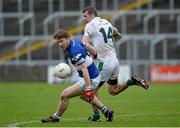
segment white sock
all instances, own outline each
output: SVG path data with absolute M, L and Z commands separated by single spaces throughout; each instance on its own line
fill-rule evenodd
M 53 117 L 57 119 L 61 119 L 61 116 L 56 114 L 55 112 L 53 116 Z

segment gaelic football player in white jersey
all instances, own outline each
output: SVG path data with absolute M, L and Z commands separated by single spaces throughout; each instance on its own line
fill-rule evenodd
M 116 95 L 118 94 L 130 86 L 135 85 L 141 86 L 142 87 L 146 89 L 148 89 L 149 86 L 147 82 L 141 78 L 136 76 L 132 76 L 131 79 L 127 80 L 127 82 L 123 84 L 118 84 L 119 67 L 119 63 L 117 58 L 116 56 L 115 49 L 113 43 L 114 39 L 116 40 L 121 38 L 121 35 L 116 28 L 112 26 L 112 24 L 105 19 L 100 18 L 102 17 L 97 17 L 97 12 L 95 8 L 91 6 L 87 6 L 83 11 L 83 15 L 84 19 L 87 23 L 84 30 L 84 34 L 82 40 L 82 42 L 86 45 L 86 49 L 96 58 L 98 68 L 99 68 L 101 76 L 101 81 L 96 91 L 106 82 L 107 82 L 108 86 L 108 92 L 112 95 Z M 99 111 L 94 105 L 93 107 L 94 111 L 93 116 L 89 117 L 88 120 L 91 121 L 100 121 L 100 118 Z M 92 44 L 96 50 L 96 54 L 93 53 L 91 49 L 90 44 Z M 97 91 L 96 94 L 98 96 Z

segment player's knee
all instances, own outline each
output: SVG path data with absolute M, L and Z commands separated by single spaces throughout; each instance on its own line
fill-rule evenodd
M 109 95 L 110 94 L 114 96 L 118 94 L 116 91 L 109 91 Z
M 107 82 L 109 86 L 108 89 L 109 94 L 114 95 L 116 95 L 120 92 L 117 91 L 117 87 L 118 79 L 109 79 Z
M 118 79 L 109 79 L 107 82 L 108 84 L 114 86 L 118 84 Z
M 114 96 L 118 94 L 119 92 L 114 88 L 109 88 L 108 90 L 109 94 L 114 95 Z
M 68 93 L 65 89 L 61 94 L 60 96 L 61 100 L 67 99 L 68 97 Z

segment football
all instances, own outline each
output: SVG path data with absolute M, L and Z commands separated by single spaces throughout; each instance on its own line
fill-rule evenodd
M 54 71 L 54 75 L 59 78 L 61 79 L 65 79 L 67 77 L 71 74 L 71 69 L 68 64 L 64 63 L 59 63 L 59 64 L 55 66 Z

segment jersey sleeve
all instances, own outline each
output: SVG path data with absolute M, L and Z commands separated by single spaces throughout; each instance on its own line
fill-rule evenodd
M 72 64 L 74 64 L 78 66 L 85 62 L 85 60 L 82 54 L 83 53 L 75 52 L 72 57 L 71 60 L 72 60 Z
M 84 35 L 87 36 L 91 37 L 93 35 L 92 28 L 90 25 L 91 24 L 87 24 L 85 27 L 84 31 Z

